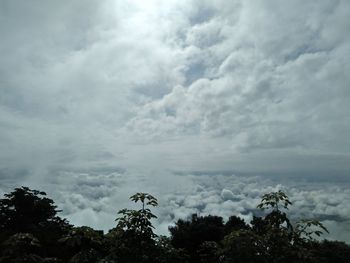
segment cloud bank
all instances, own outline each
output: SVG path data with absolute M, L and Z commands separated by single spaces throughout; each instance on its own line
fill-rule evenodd
M 0 57 L 0 188 L 2 193 L 15 186 L 26 184 L 51 191 L 73 223 L 87 224 L 106 229 L 117 209 L 128 205 L 127 197 L 135 191 L 148 191 L 160 195 L 164 203 L 159 224 L 163 232 L 166 224 L 193 212 L 214 213 L 227 217 L 225 210 L 249 218 L 261 194 L 283 185 L 297 201 L 296 215 L 317 215 L 334 228 L 340 238 L 349 240 L 350 230 L 342 228 L 349 222 L 347 201 L 348 187 L 350 166 L 350 112 L 349 107 L 350 37 L 348 33 L 350 3 L 344 0 L 308 2 L 295 0 L 284 3 L 277 1 L 157 1 L 88 1 L 59 2 L 14 0 L 0 2 Z M 335 222 L 346 222 L 339 228 Z M 268 181 L 267 176 L 273 176 L 275 181 Z M 219 171 L 229 171 L 224 177 Z M 258 186 L 261 181 L 267 189 Z M 231 174 L 245 175 L 237 178 Z

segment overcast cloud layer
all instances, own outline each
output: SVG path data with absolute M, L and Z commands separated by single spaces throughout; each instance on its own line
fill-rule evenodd
M 15 186 L 26 185 L 49 191 L 73 224 L 87 224 L 104 229 L 112 227 L 117 209 L 130 205 L 126 197 L 137 191 L 148 191 L 161 196 L 160 218 L 157 223 L 160 232 L 166 232 L 166 226 L 178 218 L 197 212 L 205 214 L 216 213 L 226 217 L 231 213 L 250 218 L 262 193 L 284 188 L 296 201 L 295 216 L 318 216 L 330 227 L 332 238 L 350 241 L 349 173 L 350 169 L 350 34 L 350 1 L 297 1 L 201 1 L 197 0 L 137 1 L 32 1 L 0 0 L 0 192 L 7 191 Z

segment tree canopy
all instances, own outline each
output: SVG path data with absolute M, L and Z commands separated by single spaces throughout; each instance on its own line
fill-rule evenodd
M 287 212 L 292 203 L 284 192 L 280 191 L 264 194 L 258 207 L 264 211 L 264 216 L 254 216 L 250 222 L 246 222 L 240 217 L 233 215 L 225 222 L 222 217 L 214 215 L 200 215 L 194 214 L 186 219 L 179 219 L 174 226 L 169 227 L 170 236 L 159 236 L 155 234 L 152 220 L 157 218 L 150 208 L 158 205 L 157 198 L 147 193 L 137 193 L 130 197 L 131 201 L 140 204 L 140 208 L 135 210 L 126 208 L 119 211 L 116 221 L 116 226 L 107 233 L 86 226 L 76 227 L 69 224 L 67 220 L 58 216 L 58 210 L 52 199 L 48 198 L 44 192 L 21 187 L 4 196 L 0 201 L 0 263 L 23 262 L 62 262 L 77 263 L 81 262 L 92 263 L 114 263 L 118 262 L 129 263 L 143 262 L 148 263 L 193 263 L 270 262 L 307 262 L 311 263 L 322 262 L 348 262 L 350 257 L 350 246 L 344 242 L 324 240 L 320 241 L 319 237 L 328 230 L 316 219 L 302 219 L 293 223 Z

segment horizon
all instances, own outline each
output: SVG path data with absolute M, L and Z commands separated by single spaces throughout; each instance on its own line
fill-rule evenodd
M 294 204 L 292 215 L 318 218 L 331 231 L 327 238 L 350 242 L 350 74 L 350 18 L 350 1 L 268 1 L 183 1 L 137 0 L 115 1 L 24 1 L 0 1 L 0 136 L 0 196 L 22 185 L 47 192 L 62 211 L 62 215 L 75 225 L 86 225 L 105 230 L 111 228 L 118 210 L 130 206 L 128 197 L 137 192 L 147 192 L 159 198 L 159 219 L 154 222 L 158 233 L 166 234 L 168 225 L 193 213 L 204 215 L 212 213 L 226 218 L 231 214 L 250 220 L 262 194 L 275 190 L 285 190 Z

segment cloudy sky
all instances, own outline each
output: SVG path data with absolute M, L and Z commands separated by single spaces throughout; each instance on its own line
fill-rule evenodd
M 117 210 L 129 206 L 128 196 L 138 191 L 147 191 L 159 197 L 157 232 L 166 233 L 167 225 L 192 213 L 219 214 L 226 218 L 232 213 L 250 219 L 262 194 L 283 188 L 295 203 L 293 217 L 319 217 L 331 230 L 330 238 L 350 241 L 350 33 L 350 1 L 332 0 L 311 1 L 205 0 L 123 0 L 88 1 L 0 0 L 0 194 L 23 184 L 47 191 L 71 222 L 78 225 L 86 224 L 104 230 L 113 227 Z

